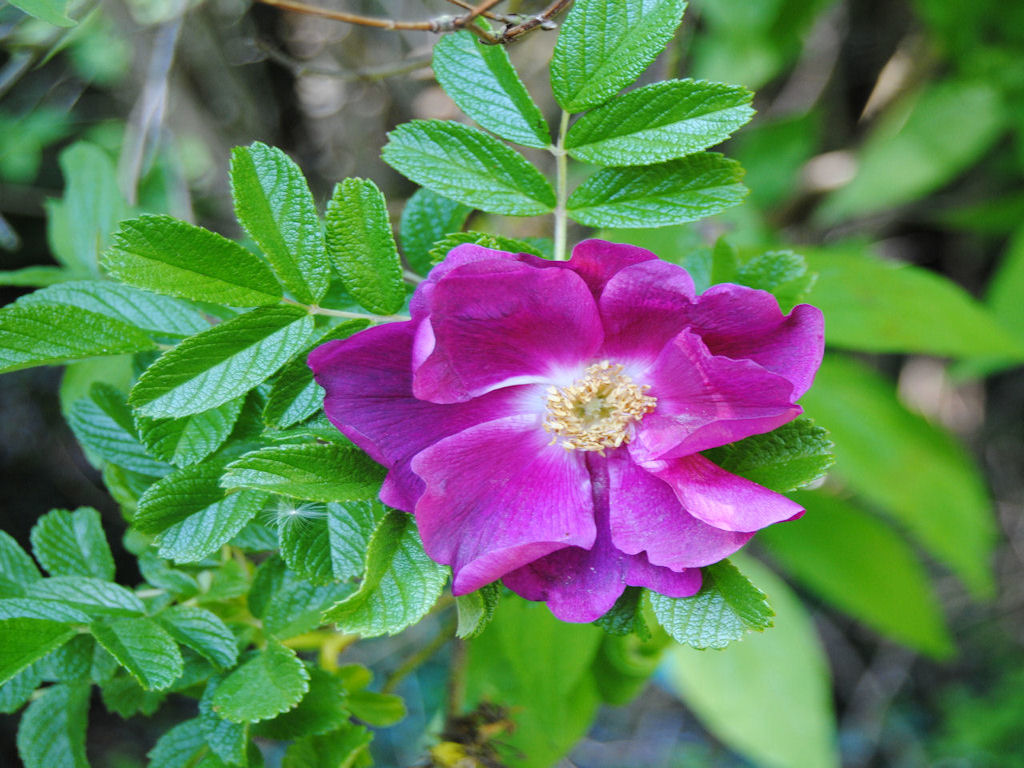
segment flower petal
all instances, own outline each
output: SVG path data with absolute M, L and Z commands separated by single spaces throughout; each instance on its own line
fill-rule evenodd
M 639 423 L 630 451 L 638 462 L 687 455 L 775 429 L 799 415 L 803 410 L 792 403 L 792 385 L 786 378 L 770 372 L 753 362 L 712 355 L 699 337 L 687 328 L 670 342 L 647 373 L 645 382 L 652 386 L 648 394 L 658 399 L 656 408 Z
M 821 310 L 809 305 L 797 305 L 788 316 L 782 314 L 774 297 L 767 292 L 731 284 L 720 284 L 712 287 L 698 298 L 691 314 L 691 321 L 695 331 L 701 336 L 713 354 L 755 361 L 770 371 L 781 374 L 794 384 L 794 399 L 799 398 L 810 386 L 823 357 L 824 345 L 824 323 Z
M 604 325 L 606 338 L 603 353 L 618 362 L 631 362 L 636 366 L 646 367 L 654 363 L 662 349 L 687 325 L 695 291 L 692 279 L 686 271 L 679 266 L 660 261 L 648 261 L 627 267 L 616 273 L 607 283 L 599 300 L 599 307 Z
M 626 451 L 614 451 L 609 454 L 608 462 L 610 479 L 610 524 L 612 541 L 617 548 L 628 554 L 645 553 L 650 563 L 677 571 L 712 564 L 732 554 L 749 540 L 753 534 L 713 527 L 697 519 L 685 509 L 671 486 L 635 463 Z
M 651 565 L 644 555 L 629 555 L 617 549 L 612 542 L 612 533 L 609 528 L 609 485 L 608 470 L 604 457 L 588 453 L 587 463 L 592 479 L 597 536 L 592 548 L 570 547 L 553 552 L 506 575 L 503 580 L 506 586 L 527 599 L 545 600 L 555 616 L 564 621 L 587 622 L 597 619 L 612 607 L 627 585 L 647 587 L 672 597 L 681 597 L 695 594 L 701 586 L 701 572 L 694 568 L 679 572 Z
M 466 264 L 450 271 L 433 288 L 430 319 L 434 345 L 414 374 L 413 390 L 416 397 L 439 403 L 460 402 L 504 386 L 548 380 L 556 371 L 577 367 L 594 355 L 604 336 L 594 300 L 582 279 L 568 269 L 539 269 L 521 262 L 505 260 L 486 260 Z
M 651 462 L 643 466 L 646 470 L 669 485 L 683 507 L 691 515 L 713 527 L 726 531 L 753 532 L 772 524 L 797 518 L 803 514 L 803 508 L 789 498 L 728 472 L 702 456 L 694 455 L 671 460 Z
M 635 264 L 651 261 L 657 261 L 657 256 L 649 251 L 632 245 L 618 244 L 596 239 L 581 241 L 573 248 L 570 261 L 565 264 L 585 281 L 595 297 L 600 296 L 609 280 L 621 270 Z
M 472 427 L 426 448 L 412 460 L 412 469 L 426 482 L 426 488 L 414 510 L 427 554 L 436 561 L 453 566 L 453 593 L 462 594 L 478 588 L 527 563 L 567 546 L 591 547 L 595 537 L 590 480 L 580 456 L 550 444 L 537 416 L 519 415 Z
M 381 498 L 391 506 L 411 512 L 424 484 L 409 468 L 409 459 L 428 445 L 477 424 L 519 412 L 522 398 L 519 388 L 505 389 L 461 404 L 441 405 L 415 399 L 412 394 L 411 350 L 416 323 L 400 322 L 372 327 L 347 339 L 330 342 L 317 348 L 309 355 L 308 362 L 318 383 L 326 390 L 325 413 L 335 426 L 376 461 L 390 469 Z

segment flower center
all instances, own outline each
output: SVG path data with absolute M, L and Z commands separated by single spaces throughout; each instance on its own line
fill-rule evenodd
M 549 387 L 547 398 L 547 415 L 543 423 L 544 429 L 553 434 L 552 444 L 559 441 L 568 450 L 602 451 L 609 447 L 617 447 L 629 442 L 632 436 L 631 425 L 653 410 L 657 402 L 655 398 L 645 394 L 650 385 L 637 385 L 623 370 L 623 366 L 606 360 L 587 367 L 582 377 L 565 387 Z

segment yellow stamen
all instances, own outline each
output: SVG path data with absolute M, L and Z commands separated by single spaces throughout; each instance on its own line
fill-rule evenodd
M 618 447 L 629 442 L 632 436 L 632 424 L 654 409 L 658 401 L 645 393 L 650 389 L 649 385 L 638 385 L 625 373 L 622 366 L 606 360 L 587 367 L 583 376 L 567 386 L 559 388 L 553 386 L 548 389 L 547 404 L 548 412 L 543 424 L 544 429 L 554 435 L 552 443 L 559 442 L 568 450 L 582 450 L 603 452 L 607 447 Z

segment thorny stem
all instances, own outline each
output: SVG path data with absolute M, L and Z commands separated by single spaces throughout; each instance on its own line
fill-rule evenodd
M 381 689 L 381 693 L 391 693 L 404 678 L 427 661 L 452 638 L 455 628 L 455 620 L 450 620 L 445 623 L 433 640 L 416 653 L 406 659 L 389 677 Z
M 564 147 L 564 138 L 568 127 L 569 113 L 564 110 L 562 112 L 556 144 L 550 149 L 556 160 L 556 206 L 553 213 L 554 217 L 554 258 L 558 261 L 566 261 L 567 219 L 566 202 L 568 197 L 567 164 L 567 157 Z

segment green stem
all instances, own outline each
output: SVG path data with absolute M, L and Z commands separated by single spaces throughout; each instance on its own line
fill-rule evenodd
M 562 261 L 566 260 L 567 223 L 566 201 L 568 196 L 567 157 L 564 147 L 564 139 L 567 131 L 570 114 L 563 109 L 561 117 L 556 145 L 551 150 L 556 160 L 556 206 L 554 210 L 554 260 Z
M 381 693 L 391 693 L 401 680 L 428 660 L 453 637 L 455 626 L 455 620 L 446 622 L 441 630 L 432 641 L 418 652 L 405 660 L 391 675 L 381 689 Z
M 288 305 L 295 306 L 304 309 L 310 314 L 344 318 L 349 319 L 366 319 L 373 323 L 398 322 L 410 320 L 409 316 L 403 315 L 379 315 L 355 312 L 344 310 L 337 310 L 325 308 L 313 305 L 306 305 L 288 298 L 283 298 L 282 302 Z

